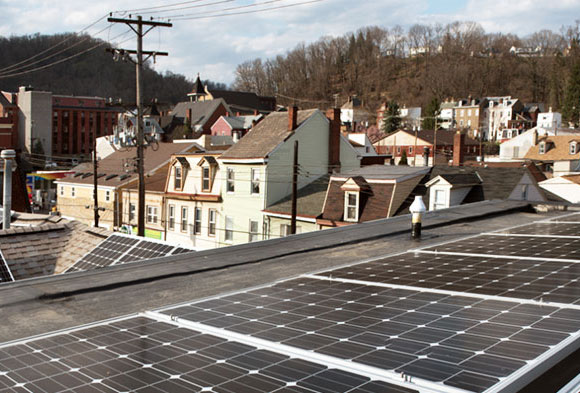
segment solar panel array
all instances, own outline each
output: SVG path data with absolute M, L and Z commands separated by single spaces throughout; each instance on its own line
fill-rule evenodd
M 175 246 L 151 240 L 118 234 L 112 234 L 91 251 L 85 255 L 69 268 L 66 272 L 73 272 L 90 270 L 120 264 L 139 261 L 154 258 L 193 252 L 194 251 L 183 247 Z
M 10 282 L 14 281 L 14 279 L 10 269 L 6 261 L 3 256 L 1 250 L 0 253 L 0 283 Z
M 558 220 L 542 222 L 355 264 L 235 293 L 168 307 L 135 316 L 84 327 L 0 347 L 0 387 L 18 391 L 134 391 L 139 392 L 178 391 L 248 392 L 453 392 L 516 391 L 542 372 L 567 354 L 580 348 L 580 257 L 565 250 L 573 250 L 569 243 L 580 238 L 580 222 Z M 110 259 L 121 259 L 112 253 Z

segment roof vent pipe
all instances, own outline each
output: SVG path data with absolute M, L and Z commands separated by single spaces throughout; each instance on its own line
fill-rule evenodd
M 14 150 L 6 149 L 0 152 L 0 158 L 4 159 L 3 193 L 3 229 L 10 229 L 11 215 L 12 191 L 12 161 L 16 155 Z

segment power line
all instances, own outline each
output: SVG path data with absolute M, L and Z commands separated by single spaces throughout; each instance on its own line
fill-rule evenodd
M 167 12 L 179 11 L 180 10 L 198 8 L 206 7 L 219 4 L 228 3 L 235 1 L 236 0 L 221 0 L 217 1 L 205 4 L 199 4 L 185 7 L 162 10 L 145 12 L 140 12 L 140 14 L 157 14 Z M 174 16 L 166 16 L 161 18 L 165 19 L 174 18 L 172 17 Z M 218 11 L 213 11 L 216 12 Z
M 214 18 L 228 16 L 248 14 L 270 11 L 288 8 L 296 6 L 308 4 L 321 2 L 327 0 L 311 0 L 292 4 L 278 6 L 256 10 L 235 12 L 231 13 L 225 13 L 205 16 L 193 17 L 178 17 L 172 18 L 175 20 L 194 20 Z M 245 8 L 255 5 L 242 6 Z M 271 0 L 274 1 L 283 1 L 281 0 Z M 221 10 L 215 12 L 223 12 Z M 263 5 L 263 3 L 259 5 Z
M 135 9 L 123 10 L 114 11 L 114 13 L 122 14 L 126 14 L 130 12 L 138 12 L 150 10 L 155 9 L 160 9 L 170 7 L 175 7 L 188 4 L 197 3 L 205 1 L 209 1 L 207 0 L 189 0 L 191 1 L 187 1 L 178 3 L 169 4 L 161 6 L 157 6 L 142 8 Z

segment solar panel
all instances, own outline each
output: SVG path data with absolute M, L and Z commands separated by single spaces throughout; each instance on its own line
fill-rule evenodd
M 0 249 L 0 283 L 10 282 L 14 281 L 14 279 L 11 271 L 6 261 L 3 256 L 3 255 Z
M 577 281 L 580 276 L 580 264 L 573 262 L 562 262 L 546 260 L 533 260 L 476 256 L 462 256 L 416 252 L 382 259 L 324 272 L 317 275 L 332 278 L 418 287 L 488 295 L 531 299 L 544 302 L 553 302 L 580 305 L 580 286 Z
M 112 234 L 91 251 L 85 255 L 69 268 L 66 272 L 84 271 L 113 265 L 139 261 L 148 259 L 192 252 L 192 250 L 147 239 L 118 234 Z
M 382 287 L 307 278 L 300 278 L 249 292 L 180 306 L 161 311 L 168 316 L 275 342 L 283 347 L 298 348 L 391 372 L 408 374 L 426 380 L 471 391 L 482 391 L 495 385 L 502 379 L 526 367 L 528 363 L 549 352 L 553 346 L 568 342 L 580 333 L 580 310 L 501 300 L 493 300 L 461 294 L 452 295 L 414 289 L 404 289 L 396 286 Z
M 537 235 L 554 237 L 558 236 L 573 237 L 580 237 L 580 223 L 569 222 L 568 224 L 564 225 L 561 223 L 550 222 L 546 221 L 522 226 L 515 228 L 499 232 L 499 233 L 510 234 L 533 235 Z
M 16 391 L 50 392 L 55 391 L 111 392 L 115 391 L 150 392 L 205 391 L 228 392 L 307 392 L 327 390 L 344 391 L 412 393 L 417 390 L 404 388 L 340 369 L 271 351 L 145 317 L 138 316 L 47 336 L 0 348 L 0 387 Z
M 426 248 L 427 251 L 448 252 L 463 254 L 482 255 L 494 255 L 520 257 L 542 258 L 547 259 L 560 259 L 576 261 L 580 261 L 580 238 L 562 238 L 548 237 L 528 236 L 522 237 L 505 235 L 501 236 L 495 235 L 482 235 L 476 237 L 444 244 L 432 247 Z
M 580 222 L 580 213 L 577 213 L 573 214 L 567 215 L 563 217 L 558 217 L 553 219 L 552 221 L 559 222 Z

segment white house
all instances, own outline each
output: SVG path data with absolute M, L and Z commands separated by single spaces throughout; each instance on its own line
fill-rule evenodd
M 377 156 L 377 153 L 369 138 L 367 134 L 363 132 L 359 133 L 356 133 L 347 133 L 346 136 L 354 148 L 361 157 L 373 156 Z
M 263 211 L 269 206 L 291 194 L 294 150 L 295 142 L 298 142 L 298 188 L 301 188 L 334 170 L 360 168 L 360 158 L 356 151 L 346 138 L 340 134 L 340 109 L 331 110 L 328 119 L 319 109 L 297 111 L 297 108 L 290 108 L 288 112 L 272 112 L 236 144 L 221 155 L 218 160 L 220 169 L 224 176 L 223 193 L 223 210 L 220 217 L 219 226 L 225 230 L 220 233 L 220 244 L 238 244 L 265 239 L 270 232 Z
M 552 112 L 552 108 L 550 108 L 549 112 L 543 112 L 538 115 L 537 123 L 537 127 L 543 130 L 548 131 L 556 131 L 557 129 L 562 127 L 562 117 L 561 113 L 556 112 Z

